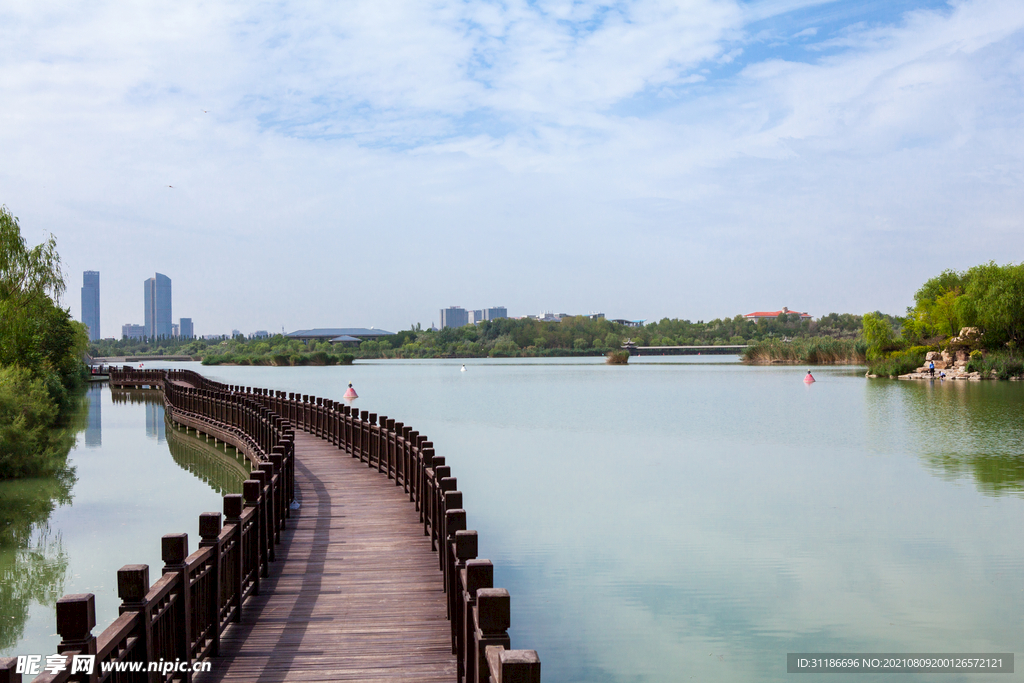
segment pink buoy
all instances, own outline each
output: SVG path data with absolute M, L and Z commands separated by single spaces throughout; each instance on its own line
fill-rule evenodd
M 354 389 L 351 383 L 349 383 L 348 388 L 343 397 L 343 398 L 347 399 L 351 399 L 358 398 L 358 395 Z
M 808 371 L 803 380 L 806 384 L 814 383 L 816 381 L 810 371 Z

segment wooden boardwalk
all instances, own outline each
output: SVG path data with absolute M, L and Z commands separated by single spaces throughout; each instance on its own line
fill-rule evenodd
M 413 504 L 394 482 L 325 441 L 296 430 L 296 497 L 302 507 L 289 519 L 268 577 L 243 611 L 241 623 L 230 626 L 222 636 L 220 656 L 212 659 L 212 672 L 195 676 L 197 683 L 217 681 L 253 683 L 283 681 L 340 681 L 451 682 L 456 680 L 456 660 L 452 648 L 442 576 Z

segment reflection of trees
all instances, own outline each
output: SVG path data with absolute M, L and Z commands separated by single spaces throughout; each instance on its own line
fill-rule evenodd
M 0 651 L 14 646 L 22 636 L 32 601 L 51 607 L 63 593 L 68 567 L 68 559 L 59 533 L 54 534 L 48 526 L 49 516 L 57 506 L 70 503 L 74 475 L 69 469 L 53 477 L 0 482 Z
M 885 396 L 887 410 L 904 411 L 907 441 L 904 445 L 919 456 L 934 473 L 950 479 L 973 477 L 980 491 L 993 495 L 1024 492 L 1024 427 L 1019 418 L 1024 405 L 1024 387 L 1015 382 L 948 382 L 901 382 L 889 388 L 896 390 L 894 395 Z

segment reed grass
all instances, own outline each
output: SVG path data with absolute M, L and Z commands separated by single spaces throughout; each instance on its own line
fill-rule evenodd
M 776 340 L 754 342 L 748 346 L 743 355 L 743 362 L 750 364 L 774 364 L 836 365 L 840 364 L 861 365 L 866 362 L 866 346 L 862 340 L 838 339 L 830 337 L 815 337 L 811 338 L 800 338 L 787 342 Z

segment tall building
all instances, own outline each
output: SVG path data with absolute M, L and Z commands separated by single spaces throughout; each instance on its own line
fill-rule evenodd
M 90 341 L 95 341 L 101 339 L 100 328 L 100 273 L 96 271 L 84 271 L 83 278 L 83 286 L 81 290 L 81 307 L 82 323 L 88 327 Z
M 192 320 L 191 318 L 181 318 L 179 328 L 181 338 L 189 339 L 194 337 L 194 330 Z
M 455 306 L 440 310 L 441 320 L 441 329 L 449 327 L 455 328 L 465 326 L 469 323 L 468 311 L 458 306 Z
M 477 309 L 475 310 L 469 311 L 469 324 L 475 325 L 485 320 L 485 311 L 481 309 Z
M 171 280 L 166 276 L 156 272 L 156 277 L 145 280 L 145 335 L 151 339 L 155 339 L 163 337 L 168 338 L 172 336 Z
M 492 320 L 504 318 L 507 318 L 507 307 L 492 307 L 484 310 L 484 320 Z

